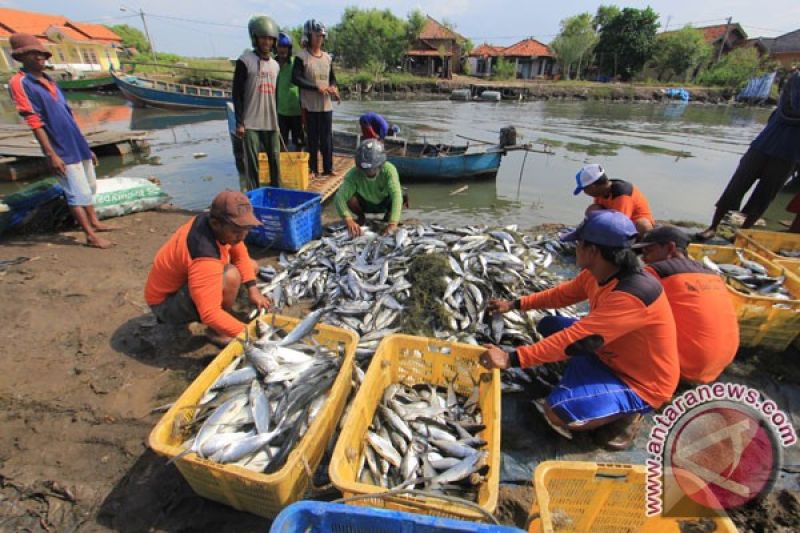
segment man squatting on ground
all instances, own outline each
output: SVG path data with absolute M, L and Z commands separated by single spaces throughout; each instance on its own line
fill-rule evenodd
M 238 191 L 223 191 L 213 199 L 209 212 L 198 215 L 179 228 L 157 253 L 145 285 L 145 299 L 159 322 L 177 325 L 200 321 L 209 327 L 207 336 L 212 343 L 223 346 L 245 329 L 245 324 L 230 314 L 242 284 L 246 288 L 250 303 L 260 309 L 269 309 L 270 302 L 256 287 L 256 262 L 251 259 L 243 241 L 250 229 L 261 224 L 254 214 L 248 198 Z
M 351 238 L 362 234 L 361 226 L 366 223 L 366 213 L 380 213 L 388 223 L 384 233 L 391 234 L 396 230 L 401 216 L 404 199 L 397 169 L 392 163 L 386 161 L 386 155 L 382 143 L 375 139 L 369 139 L 361 142 L 356 152 L 355 166 L 349 170 L 335 196 L 334 202 L 338 213 L 345 220 Z
M 590 164 L 581 168 L 576 177 L 576 187 L 573 194 L 578 195 L 581 191 L 594 198 L 594 203 L 587 208 L 586 213 L 603 209 L 612 209 L 620 212 L 627 216 L 634 224 L 640 236 L 654 227 L 655 222 L 647 200 L 638 188 L 626 181 L 617 179 L 610 179 L 601 165 L 597 164 Z
M 641 255 L 647 266 L 645 270 L 657 278 L 661 283 L 667 296 L 676 323 L 677 339 L 681 378 L 685 383 L 696 384 L 713 382 L 733 360 L 739 347 L 739 328 L 737 316 L 727 287 L 723 278 L 699 262 L 687 257 L 686 251 L 690 241 L 689 235 L 679 228 L 672 226 L 659 226 L 647 233 L 633 248 L 641 250 Z
M 489 302 L 489 311 L 503 313 L 511 310 L 556 309 L 589 300 L 590 313 L 579 320 L 556 316 L 541 319 L 536 329 L 546 338 L 532 345 L 522 346 L 509 353 L 494 345 L 486 345 L 487 350 L 481 357 L 481 363 L 488 368 L 528 367 L 567 359 L 567 365 L 562 380 L 545 401 L 536 405 L 549 424 L 561 434 L 571 438 L 571 432 L 599 429 L 595 434 L 599 442 L 611 449 L 624 449 L 632 444 L 643 419 L 641 414 L 658 408 L 671 398 L 678 384 L 680 372 L 674 319 L 663 288 L 654 277 L 642 271 L 638 259 L 630 247 L 638 232 L 629 218 L 613 209 L 590 213 L 576 230 L 562 237 L 563 241 L 577 241 L 576 262 L 581 271 L 576 278 L 551 289 L 525 296 L 515 301 L 493 300 Z

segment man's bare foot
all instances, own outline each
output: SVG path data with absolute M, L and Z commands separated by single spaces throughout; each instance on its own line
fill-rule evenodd
M 698 232 L 695 236 L 697 239 L 703 241 L 708 240 L 712 238 L 716 235 L 716 229 L 714 228 L 709 228 L 701 232 Z
M 107 249 L 117 244 L 112 241 L 96 236 L 87 236 L 87 240 L 86 245 L 92 247 L 103 249 Z
M 221 335 L 216 332 L 210 328 L 207 328 L 205 335 L 207 340 L 212 344 L 220 348 L 226 347 L 233 339 L 232 337 Z
M 113 231 L 119 229 L 117 226 L 110 225 L 99 223 L 97 224 L 93 224 L 93 228 L 97 231 L 102 232 L 106 232 Z

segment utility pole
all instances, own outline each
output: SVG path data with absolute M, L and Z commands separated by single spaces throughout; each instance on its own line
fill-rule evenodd
M 158 63 L 157 62 L 154 45 L 150 35 L 146 21 L 145 14 L 142 8 L 137 10 L 123 5 L 120 7 L 120 11 L 127 12 L 131 11 L 139 14 L 141 18 L 145 34 L 149 45 L 151 50 L 151 56 L 154 63 Z
M 732 16 L 727 18 L 726 30 L 722 40 L 720 44 L 717 58 L 716 63 L 718 63 L 721 59 L 722 54 L 729 34 L 730 27 L 732 20 Z
M 147 39 L 151 49 L 151 55 L 154 63 L 157 63 L 156 55 L 153 42 L 149 33 L 144 12 L 140 7 L 139 12 L 143 25 Z

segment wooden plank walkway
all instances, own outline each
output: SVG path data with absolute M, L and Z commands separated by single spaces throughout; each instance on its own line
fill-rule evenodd
M 353 158 L 334 154 L 334 176 L 320 176 L 316 178 L 310 178 L 309 189 L 310 192 L 316 192 L 320 194 L 322 203 L 324 203 L 334 195 L 342 183 L 347 172 L 353 165 Z
M 33 158 L 39 159 L 43 157 L 41 150 L 31 131 L 27 126 L 19 125 L 1 125 L 0 130 L 0 157 Z M 102 148 L 113 145 L 130 144 L 135 151 L 139 143 L 143 144 L 149 132 L 144 131 L 113 131 L 100 129 L 83 132 L 90 147 L 95 148 Z M 124 149 L 119 151 L 127 152 L 132 151 Z

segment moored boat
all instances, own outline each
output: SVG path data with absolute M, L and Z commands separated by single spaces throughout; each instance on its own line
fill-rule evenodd
M 69 79 L 57 79 L 56 82 L 59 88 L 66 91 L 84 91 L 111 90 L 117 88 L 114 79 L 111 75 L 106 75 L 102 76 L 77 78 Z
M 387 160 L 397 168 L 402 180 L 448 180 L 494 178 L 499 168 L 505 149 L 497 146 L 484 151 L 468 153 L 469 145 L 457 145 L 410 142 L 403 139 L 387 137 L 384 142 L 387 154 Z M 341 153 L 353 154 L 362 137 L 355 133 L 340 131 L 333 131 L 334 150 Z
M 140 77 L 112 72 L 115 83 L 125 97 L 136 104 L 173 109 L 224 109 L 226 105 L 231 99 L 232 95 L 230 90 L 225 89 L 184 84 Z

